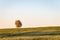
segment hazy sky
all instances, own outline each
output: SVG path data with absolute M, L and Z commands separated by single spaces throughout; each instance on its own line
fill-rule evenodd
M 19 19 L 19 21 L 20 19 L 23 25 L 22 27 L 32 27 L 36 26 L 34 27 L 47 26 L 59 26 L 60 24 L 60 0 L 0 0 L 0 28 L 14 28 L 15 26 L 14 21 L 15 23 L 15 20 Z

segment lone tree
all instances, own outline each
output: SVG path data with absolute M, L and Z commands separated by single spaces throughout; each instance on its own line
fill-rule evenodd
M 22 24 L 20 20 L 16 20 L 15 23 L 15 24 L 17 28 L 22 26 Z

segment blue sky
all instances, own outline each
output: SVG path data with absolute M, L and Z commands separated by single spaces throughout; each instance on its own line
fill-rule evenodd
M 31 27 L 44 26 L 60 26 L 60 0 L 0 0 L 0 27 L 3 28 L 8 28 L 15 27 L 14 23 L 16 19 L 17 20 L 18 19 L 22 21 L 23 25 L 22 27 Z

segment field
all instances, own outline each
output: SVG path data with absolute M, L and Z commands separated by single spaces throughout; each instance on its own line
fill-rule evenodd
M 56 27 L 50 26 L 52 27 L 45 27 L 33 28 L 10 28 L 4 29 L 0 29 L 0 40 L 60 40 L 60 26 L 54 26 Z
M 21 37 L 20 36 L 16 37 L 8 37 L 0 38 L 0 40 L 60 40 L 60 36 L 31 36 L 23 37 L 25 36 Z

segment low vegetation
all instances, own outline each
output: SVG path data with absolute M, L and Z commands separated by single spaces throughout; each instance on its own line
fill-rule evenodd
M 0 40 L 60 40 L 60 26 L 52 27 L 53 26 L 49 27 L 45 27 L 33 28 L 10 28 L 4 29 L 0 29 Z
M 3 33 L 16 33 L 21 32 L 19 33 L 28 32 L 43 32 L 48 31 L 46 32 L 51 31 L 60 31 L 60 26 L 52 27 L 53 26 L 49 27 L 45 27 L 33 28 L 10 28 L 4 29 L 0 29 L 0 34 Z

